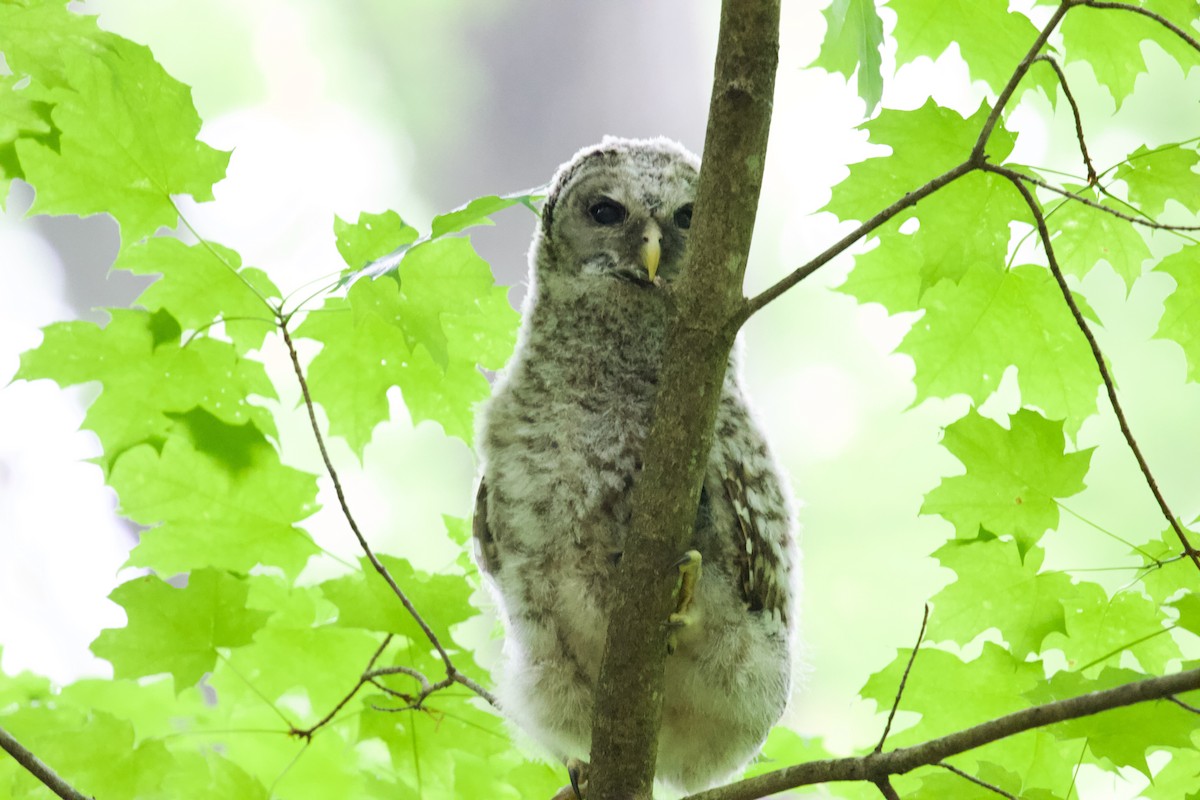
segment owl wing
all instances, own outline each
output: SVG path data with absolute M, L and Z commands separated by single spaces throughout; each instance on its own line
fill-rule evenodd
M 722 481 L 726 497 L 734 513 L 734 538 L 737 545 L 735 563 L 741 594 L 750 611 L 766 611 L 779 616 L 782 621 L 787 622 L 788 587 L 787 565 L 778 542 L 764 534 L 767 529 L 779 525 L 781 521 L 771 515 L 755 511 L 755 504 L 750 503 L 746 470 L 741 461 L 727 458 Z
M 475 554 L 477 563 L 484 572 L 494 575 L 498 573 L 499 563 L 499 556 L 496 539 L 488 524 L 488 496 L 486 482 L 481 478 L 477 493 L 472 523 L 472 531 L 475 544 Z

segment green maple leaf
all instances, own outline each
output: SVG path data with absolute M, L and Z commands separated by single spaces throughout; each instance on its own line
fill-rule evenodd
M 1129 200 L 1153 218 L 1162 214 L 1168 201 L 1174 200 L 1193 213 L 1200 211 L 1200 175 L 1194 169 L 1200 162 L 1200 152 L 1178 144 L 1170 144 L 1150 150 L 1144 145 L 1137 148 L 1117 168 L 1114 177 L 1127 183 Z
M 831 200 L 824 208 L 842 219 L 866 220 L 878 212 L 883 204 L 893 202 L 965 160 L 973 147 L 990 109 L 984 104 L 970 117 L 965 119 L 955 111 L 937 105 L 931 99 L 921 108 L 910 111 L 885 110 L 875 119 L 860 126 L 868 131 L 872 143 L 888 145 L 893 151 L 889 157 L 874 157 L 850 166 L 850 175 L 833 189 Z M 989 140 L 989 158 L 996 163 L 1003 162 L 1014 146 L 1015 136 L 998 124 Z
M 27 138 L 17 142 L 17 151 L 26 179 L 38 189 L 31 213 L 92 215 L 107 212 L 119 223 L 125 243 L 136 242 L 163 227 L 175 227 L 179 217 L 171 195 L 189 194 L 199 201 L 212 200 L 212 185 L 223 178 L 229 155 L 196 140 L 200 125 L 188 88 L 165 73 L 146 48 L 115 37 L 99 52 L 64 51 L 61 56 L 67 87 L 48 90 L 44 98 L 53 103 L 52 120 L 61 133 L 56 149 Z
M 125 628 L 104 630 L 92 645 L 92 652 L 112 663 L 115 677 L 134 678 L 162 673 L 171 673 L 178 691 L 196 684 L 205 673 L 212 670 L 217 660 L 217 648 L 235 648 L 249 644 L 255 634 L 263 625 L 270 614 L 246 608 L 247 585 L 228 573 L 210 569 L 192 571 L 185 588 L 177 589 L 152 574 L 136 578 L 116 588 L 109 598 L 124 608 L 129 620 Z
M 997 388 L 1007 367 L 1016 366 L 1023 405 L 1039 407 L 1048 417 L 1064 419 L 1067 432 L 1074 433 L 1086 418 L 1095 412 L 1100 378 L 1086 341 L 1065 304 L 1056 281 L 1046 269 L 1036 266 L 1019 266 L 1007 271 L 970 270 L 957 285 L 945 280 L 928 290 L 922 299 L 926 314 L 916 322 L 897 350 L 912 357 L 916 367 L 917 403 L 927 398 L 966 394 L 979 405 Z
M 962 178 L 921 201 L 917 208 L 902 213 L 880 229 L 878 247 L 856 257 L 854 269 L 839 290 L 855 297 L 861 302 L 879 302 L 892 314 L 918 310 L 925 291 L 943 280 L 958 282 L 971 270 L 1004 271 L 1010 236 L 1009 222 L 1023 214 L 1025 206 L 1008 181 L 991 174 L 973 173 Z M 908 219 L 919 218 L 919 227 L 914 233 L 900 233 L 899 229 Z M 962 236 L 963 230 L 972 230 L 972 236 Z
M 165 778 L 162 788 L 167 797 L 187 798 L 191 800 L 227 800 L 232 797 L 241 800 L 268 800 L 270 794 L 262 782 L 228 759 L 212 751 L 201 754 L 183 753 L 177 755 L 171 771 Z
M 162 783 L 174 768 L 174 759 L 162 740 L 136 742 L 131 724 L 126 721 L 106 713 L 57 705 L 37 707 L 25 707 L 3 717 L 3 726 L 73 787 L 84 787 L 88 796 L 99 798 L 162 798 Z M 6 758 L 0 764 L 0 784 L 12 790 L 6 797 L 43 799 L 52 796 L 39 780 L 19 767 L 13 760 Z M 9 782 L 5 780 L 4 767 L 11 763 L 15 769 Z
M 903 795 L 911 800 L 940 800 L 944 798 L 954 798 L 954 800 L 993 800 L 1001 796 L 993 790 L 969 782 L 960 776 L 945 770 L 926 770 L 921 775 L 921 791 Z M 1022 776 L 997 764 L 985 761 L 968 772 L 991 786 L 1011 793 L 1020 791 L 1022 787 Z M 1035 795 L 1024 791 L 1020 796 L 1025 800 L 1035 800 Z
M 1162 531 L 1158 538 L 1140 545 L 1130 553 L 1140 559 L 1142 567 L 1140 585 L 1143 591 L 1157 604 L 1162 604 L 1183 588 L 1190 585 L 1195 568 L 1190 559 L 1178 557 L 1182 554 L 1182 546 L 1173 528 Z M 1200 545 L 1200 538 L 1184 528 L 1184 532 L 1189 535 L 1193 545 Z
M 510 195 L 500 196 L 493 195 L 476 198 L 464 205 L 447 213 L 433 217 L 430 238 L 436 238 L 465 230 L 470 227 L 481 225 L 494 225 L 492 215 L 518 204 L 524 205 L 536 213 L 535 202 L 541 199 L 541 195 L 534 193 L 518 193 Z
M 62 688 L 59 701 L 85 710 L 103 712 L 132 723 L 137 741 L 166 737 L 179 732 L 179 719 L 203 713 L 205 705 L 201 695 L 188 691 L 176 693 L 172 680 L 83 679 Z
M 63 386 L 99 381 L 103 390 L 89 408 L 83 426 L 97 433 L 104 447 L 103 463 L 107 466 L 126 449 L 142 442 L 161 442 L 176 424 L 170 414 L 183 414 L 200 407 L 227 425 L 240 426 L 252 421 L 259 430 L 275 436 L 274 420 L 268 411 L 247 401 L 250 395 L 275 398 L 275 391 L 260 362 L 242 358 L 233 345 L 203 337 L 181 346 L 179 325 L 169 313 L 111 309 L 111 321 L 103 328 L 91 322 L 56 323 L 43 329 L 43 344 L 22 354 L 16 378 L 30 380 L 48 377 Z
M 246 573 L 256 566 L 274 566 L 293 578 L 319 549 L 296 523 L 315 512 L 316 484 L 314 475 L 282 465 L 275 450 L 252 425 L 237 429 L 197 414 L 190 422 L 195 437 L 203 437 L 197 445 L 177 435 L 169 437 L 159 451 L 148 445 L 139 445 L 122 454 L 113 465 L 109 481 L 121 499 L 121 513 L 140 524 L 150 526 L 130 555 L 129 565 L 149 567 L 165 575 L 210 566 Z
M 1083 490 L 1092 450 L 1066 453 L 1062 422 L 1046 419 L 1031 409 L 1020 409 L 1010 419 L 1009 430 L 973 411 L 946 428 L 943 444 L 964 466 L 966 474 L 946 478 L 926 496 L 921 513 L 937 514 L 953 523 L 959 538 L 974 539 L 981 527 L 998 534 L 1014 536 L 1018 551 L 1024 556 L 1046 531 L 1057 527 L 1059 516 L 1056 498 L 1068 497 Z
M 1176 290 L 1167 296 L 1164 302 L 1164 310 L 1155 337 L 1169 339 L 1179 344 L 1183 349 L 1187 364 L 1187 376 L 1190 381 L 1200 382 L 1200 247 L 1188 246 L 1176 253 L 1163 259 L 1156 269 L 1170 275 L 1177 284 Z
M 395 595 L 391 588 L 365 558 L 360 561 L 362 571 L 324 582 L 319 586 L 324 595 L 338 610 L 336 625 L 402 635 L 409 639 L 415 649 L 429 651 L 431 647 L 423 631 Z M 475 616 L 477 612 L 469 602 L 470 588 L 459 575 L 432 575 L 416 571 L 407 560 L 380 555 L 380 560 L 447 649 L 454 650 L 454 643 L 450 631 L 452 627 Z M 468 663 L 458 663 L 458 668 L 470 670 Z M 469 659 L 469 653 L 462 652 L 462 657 Z
M 508 304 L 505 289 L 496 285 L 488 267 L 465 239 L 439 239 L 411 249 L 405 256 L 398 273 L 353 282 L 346 297 L 327 300 L 323 311 L 308 316 L 295 335 L 320 340 L 324 346 L 308 368 L 308 380 L 315 400 L 326 409 L 333 433 L 343 437 L 360 454 L 376 425 L 388 417 L 387 389 L 398 385 L 414 422 L 429 419 L 441 423 L 447 434 L 471 441 L 474 405 L 489 394 L 489 385 L 477 367 L 498 369 L 514 347 L 517 315 Z
M 341 701 L 355 684 L 378 648 L 382 638 L 364 631 L 326 625 L 294 628 L 270 624 L 257 631 L 253 642 L 229 654 L 229 667 L 222 664 L 208 681 L 221 696 L 228 696 L 232 702 L 261 703 L 263 698 L 273 703 L 286 695 L 303 692 L 309 700 L 296 724 L 311 723 L 321 719 Z
M 934 610 L 929 623 L 929 638 L 934 641 L 949 639 L 965 645 L 990 628 L 997 628 L 1017 657 L 1039 652 L 1044 638 L 1052 632 L 1066 633 L 1065 616 L 1061 599 L 1073 591 L 1071 580 L 1064 573 L 1039 571 L 1045 554 L 1036 546 L 1022 554 L 1016 544 L 983 534 L 974 539 L 950 541 L 934 553 L 943 566 L 953 570 L 959 578 L 931 598 Z
M 167 310 L 185 330 L 200 330 L 217 319 L 223 319 L 226 332 L 242 352 L 261 346 L 266 334 L 274 328 L 273 310 L 266 298 L 280 296 L 279 291 L 262 270 L 241 267 L 240 258 L 236 252 L 215 243 L 189 245 L 170 237 L 157 237 L 123 249 L 112 267 L 141 275 L 156 274 L 161 276 L 146 288 L 136 302 L 150 311 Z
M 908 63 L 922 55 L 936 60 L 952 43 L 956 43 L 973 79 L 984 80 L 995 93 L 1000 91 L 1038 35 L 1037 29 L 1022 13 L 1009 13 L 1007 0 L 891 0 L 888 5 L 897 15 L 895 34 L 897 45 L 897 67 Z
M 819 56 L 813 64 L 832 73 L 840 73 L 848 80 L 857 72 L 858 94 L 866 103 L 866 116 L 870 116 L 881 100 L 883 89 L 883 80 L 880 49 L 883 43 L 883 29 L 874 0 L 835 0 L 821 12 L 827 25 Z
M 551 796 L 564 784 L 565 778 L 561 768 L 527 760 L 512 746 L 502 718 L 481 710 L 463 698 L 436 694 L 429 701 L 437 710 L 431 714 L 414 713 L 392 714 L 370 713 L 362 717 L 362 737 L 382 741 L 391 756 L 392 774 L 397 783 L 418 797 L 502 798 L 512 800 L 528 797 Z M 378 695 L 370 701 L 385 707 L 395 705 L 396 699 Z
M 61 0 L 24 0 L 20 3 L 8 2 L 0 4 L 0 49 L 10 70 L 17 76 L 32 76 L 41 87 L 62 88 L 70 85 L 65 59 L 69 53 L 80 53 L 99 57 L 123 39 L 98 28 L 95 16 L 72 13 Z
M 1052 235 L 1052 246 L 1063 272 L 1083 278 L 1101 260 L 1106 261 L 1124 281 L 1128 290 L 1141 274 L 1144 262 L 1151 258 L 1149 247 L 1137 229 L 1128 221 L 1077 202 L 1067 201 L 1046 219 Z M 1089 198 L 1122 213 L 1128 214 L 1128 209 L 1108 198 L 1094 196 Z M 1082 187 L 1067 187 L 1076 191 L 1084 191 Z
M 1183 628 L 1195 634 L 1200 637 L 1200 596 L 1189 593 L 1169 604 L 1177 609 L 1180 615 L 1178 625 Z
M 1194 747 L 1185 748 L 1172 748 L 1165 751 L 1170 754 L 1170 761 L 1154 775 L 1150 785 L 1142 790 L 1142 796 L 1148 800 L 1198 800 L 1200 796 L 1200 750 Z
M 1194 63 L 1194 51 L 1174 34 L 1156 22 L 1141 15 L 1118 10 L 1080 6 L 1067 14 L 1061 26 L 1066 63 L 1085 62 L 1090 66 L 1099 82 L 1111 91 L 1118 109 L 1133 91 L 1136 79 L 1147 70 L 1141 43 L 1152 40 L 1185 69 Z M 1196 17 L 1196 0 L 1133 0 L 1133 4 L 1159 13 L 1187 31 Z
M 920 650 L 914 663 L 900 703 L 900 709 L 919 712 L 922 716 L 918 725 L 892 734 L 887 741 L 894 746 L 902 746 L 956 731 L 1025 707 L 1022 695 L 1036 687 L 1043 672 L 1039 664 L 1022 662 L 1002 647 L 989 642 L 984 644 L 981 656 L 967 663 L 954 654 L 926 647 Z M 887 667 L 871 676 L 861 693 L 863 698 L 874 700 L 881 710 L 891 707 L 911 651 L 905 649 Z
M 356 223 L 349 223 L 335 216 L 334 230 L 338 252 L 349 267 L 356 270 L 397 249 L 413 243 L 418 237 L 418 231 L 405 223 L 396 211 L 386 211 L 381 213 L 361 213 Z
M 1148 777 L 1152 774 L 1144 756 L 1148 749 L 1163 747 L 1191 748 L 1191 736 L 1196 730 L 1195 715 L 1165 700 L 1158 700 L 1113 709 L 1103 713 L 1053 725 L 1047 729 L 1058 736 L 1068 738 L 1086 738 L 1090 751 L 1098 757 L 1108 759 L 1118 767 L 1134 767 Z M 1146 679 L 1147 675 L 1126 669 L 1106 668 L 1099 675 L 1090 678 L 1076 672 L 1059 672 L 1044 685 L 1026 695 L 1035 702 L 1043 703 L 1116 687 Z
M 1072 671 L 1082 672 L 1104 664 L 1116 665 L 1122 661 L 1122 654 L 1128 653 L 1135 657 L 1143 670 L 1160 674 L 1170 661 L 1180 656 L 1179 648 L 1169 633 L 1170 622 L 1159 605 L 1133 590 L 1119 591 L 1111 597 L 1096 583 L 1079 583 L 1072 594 L 1062 598 L 1066 617 L 1066 632 L 1049 634 L 1044 644 L 1046 648 L 1061 649 Z
M 18 83 L 24 79 L 20 75 L 0 76 L 0 208 L 4 207 L 11 179 L 25 177 L 17 156 L 15 144 L 20 138 L 37 138 L 48 141 L 55 132 L 50 117 L 51 105 L 37 100 L 32 92 L 16 88 Z

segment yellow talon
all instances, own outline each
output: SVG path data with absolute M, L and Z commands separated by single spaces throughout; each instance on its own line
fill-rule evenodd
M 672 629 L 668 636 L 667 644 L 669 653 L 674 653 L 677 647 L 679 630 L 693 623 L 693 616 L 689 613 L 694 602 L 696 584 L 702 573 L 702 556 L 698 550 L 689 550 L 674 566 L 680 571 L 680 579 L 676 609 L 668 618 L 668 624 Z

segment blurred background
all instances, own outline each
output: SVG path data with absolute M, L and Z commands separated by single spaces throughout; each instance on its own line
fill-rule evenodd
M 432 216 L 480 195 L 506 193 L 545 184 L 558 164 L 604 135 L 673 137 L 698 153 L 702 149 L 718 14 L 717 0 L 404 1 L 236 0 L 92 0 L 76 4 L 108 29 L 149 46 L 170 73 L 192 87 L 207 143 L 234 152 L 215 202 L 183 209 L 200 234 L 240 251 L 244 262 L 267 270 L 284 291 L 341 267 L 332 236 L 333 217 L 393 209 L 422 230 Z M 785 721 L 837 751 L 876 740 L 881 723 L 874 704 L 855 699 L 861 684 L 916 638 L 924 601 L 953 576 L 927 556 L 953 531 L 942 519 L 917 516 L 925 492 L 962 467 L 938 445 L 941 427 L 966 412 L 965 397 L 912 406 L 911 361 L 891 353 L 913 321 L 833 292 L 853 262 L 844 255 L 754 318 L 744 332 L 744 373 L 748 389 L 802 504 L 804 673 Z M 0 665 L 8 673 L 28 668 L 63 682 L 107 670 L 86 648 L 101 628 L 123 625 L 123 614 L 106 600 L 137 537 L 88 458 L 99 452 L 93 435 L 76 430 L 94 390 L 61 391 L 47 381 L 0 389 Z M 755 293 L 828 246 L 850 227 L 819 211 L 849 164 L 877 151 L 857 129 L 866 109 L 842 77 L 804 68 L 816 57 L 824 30 L 820 0 L 785 2 L 781 61 L 767 175 L 746 290 Z M 20 352 L 40 342 L 39 326 L 65 319 L 105 320 L 104 307 L 130 305 L 145 280 L 108 271 L 119 242 L 109 218 L 24 218 L 33 191 L 18 182 L 0 222 L 0 380 L 14 374 Z M 1185 384 L 1183 357 L 1176 344 L 1151 340 L 1171 279 L 1147 274 L 1128 296 L 1113 271 L 1101 266 L 1082 285 L 1106 326 L 1101 342 L 1114 365 L 1133 426 L 1176 512 L 1188 521 L 1200 513 L 1193 453 L 1200 451 L 1200 388 Z M 429 423 L 412 427 L 397 394 L 392 421 L 379 428 L 362 464 L 337 442 L 333 451 L 356 514 L 379 549 L 406 555 L 428 570 L 443 568 L 455 558 L 440 517 L 469 515 L 476 469 L 470 449 Z M 1077 446 L 1100 445 L 1085 493 L 1066 500 L 1061 533 L 1047 538 L 1049 568 L 1103 569 L 1129 564 L 1128 550 L 1079 517 L 1138 542 L 1158 536 L 1162 521 L 1107 411 L 1084 425 Z M 1147 43 L 1151 73 L 1119 111 L 1086 69 L 1070 72 L 1101 168 L 1121 157 L 1133 136 L 1147 136 L 1151 145 L 1187 138 L 1200 129 L 1200 110 L 1171 101 L 1195 94 L 1200 69 L 1188 75 Z M 952 47 L 935 62 L 921 58 L 886 83 L 884 106 L 915 109 L 932 93 L 938 102 L 969 115 L 986 95 Z M 1069 114 L 1055 114 L 1045 95 L 1029 93 L 1010 121 L 1021 132 L 1013 161 L 1080 172 Z M 473 238 L 518 307 L 523 294 L 532 214 L 517 206 Z M 318 472 L 316 454 L 291 395 L 278 404 L 286 461 Z M 356 552 L 325 487 L 322 510 L 307 526 L 324 546 L 345 554 Z M 1001 418 L 1019 405 L 1012 373 L 983 411 Z M 284 355 L 269 348 L 261 354 L 280 387 L 290 387 Z M 475 632 L 487 664 L 499 650 L 486 617 Z M 1115 588 L 1131 573 L 1088 573 Z M 1128 786 L 1105 797 L 1134 797 Z

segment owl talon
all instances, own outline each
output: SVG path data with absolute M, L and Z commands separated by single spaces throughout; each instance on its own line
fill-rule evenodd
M 693 623 L 695 617 L 689 613 L 694 602 L 695 586 L 701 575 L 702 569 L 702 557 L 699 551 L 693 549 L 688 551 L 672 566 L 680 571 L 680 582 L 676 609 L 668 618 L 668 626 L 672 629 L 667 640 L 668 653 L 673 654 L 677 648 L 679 631 Z
M 588 783 L 587 778 L 588 763 L 579 759 L 573 758 L 567 758 L 565 762 L 571 786 L 565 787 L 556 795 L 554 800 L 568 800 L 573 797 L 577 800 L 584 800 Z

